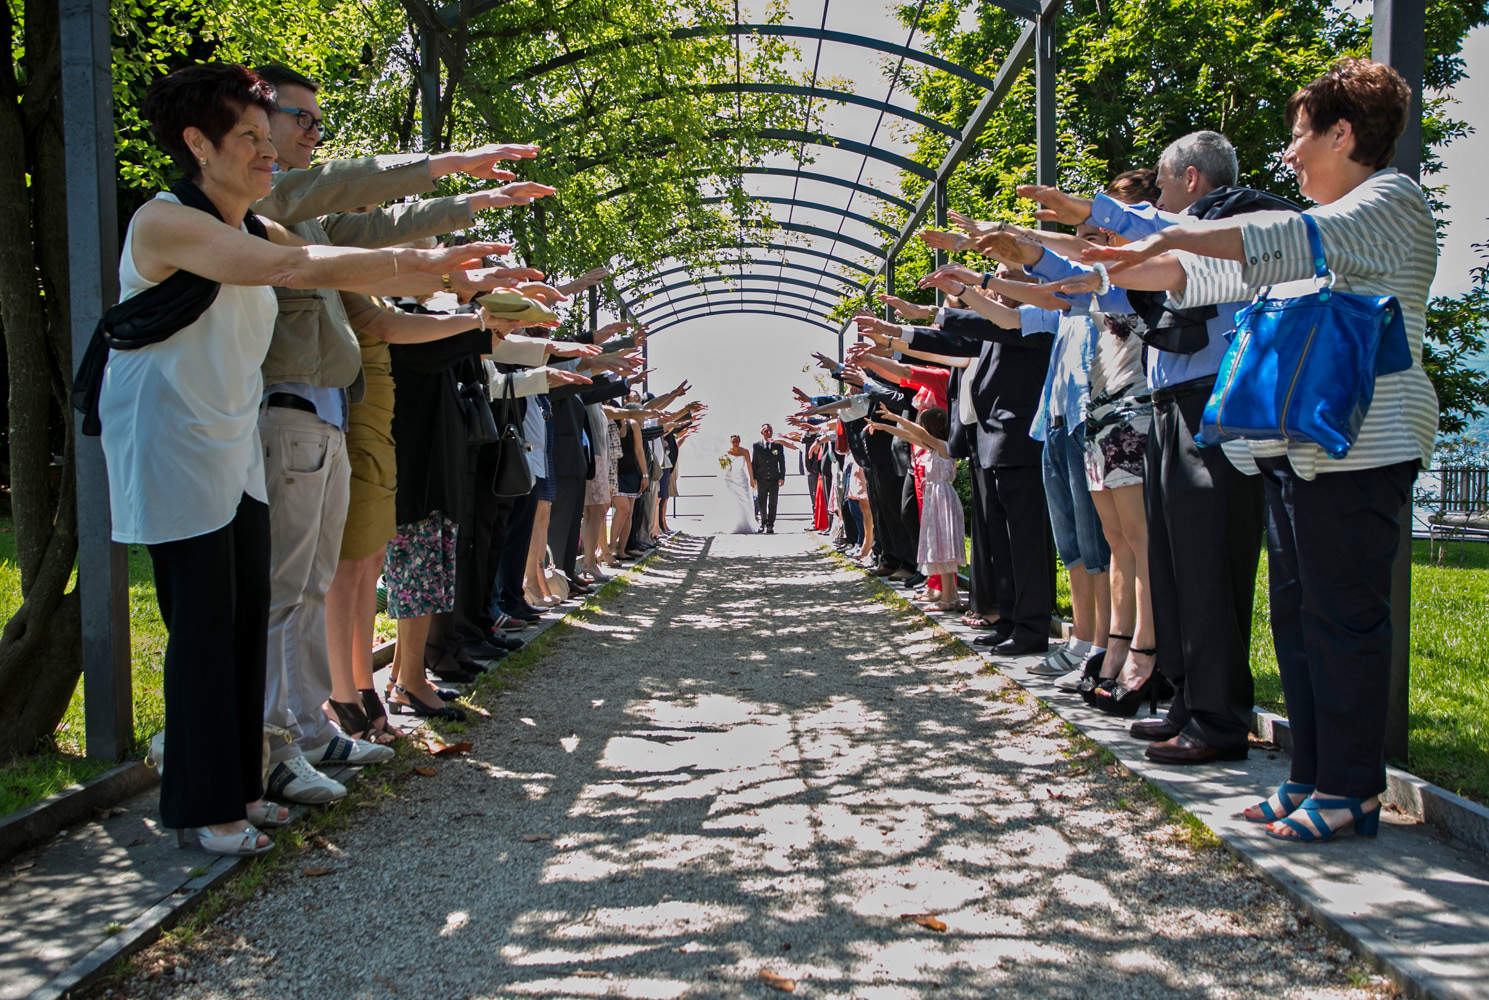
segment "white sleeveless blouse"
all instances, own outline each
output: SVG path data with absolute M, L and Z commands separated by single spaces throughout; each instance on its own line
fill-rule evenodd
M 256 424 L 263 385 L 260 367 L 268 351 L 278 306 L 271 287 L 222 284 L 214 303 L 196 321 L 160 343 L 131 351 L 110 351 L 98 405 L 109 485 L 113 540 L 121 543 L 154 544 L 196 537 L 220 529 L 233 519 L 243 493 L 267 503 L 262 449 Z M 133 221 L 126 234 L 120 266 L 121 301 L 152 287 L 137 271 L 132 252 Z M 155 197 L 178 203 L 174 196 L 162 192 Z

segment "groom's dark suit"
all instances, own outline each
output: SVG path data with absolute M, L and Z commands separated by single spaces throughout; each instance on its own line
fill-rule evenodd
M 757 488 L 757 512 L 763 528 L 772 529 L 777 511 L 779 485 L 785 476 L 784 446 L 777 441 L 766 442 L 762 440 L 752 444 L 752 468 Z

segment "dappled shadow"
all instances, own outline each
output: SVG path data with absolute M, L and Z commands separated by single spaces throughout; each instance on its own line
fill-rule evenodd
M 1342 952 L 1296 920 L 1270 891 L 1210 850 L 1195 850 L 1157 808 L 1134 800 L 1136 784 L 1108 773 L 1094 756 L 1078 756 L 1059 726 L 1011 695 L 921 619 L 888 613 L 859 574 L 837 569 L 802 537 L 686 539 L 637 572 L 630 587 L 553 646 L 552 657 L 501 700 L 469 758 L 408 786 L 408 797 L 335 838 L 331 854 L 348 866 L 340 882 L 289 878 L 232 917 L 237 966 L 204 971 L 201 996 L 273 992 L 269 969 L 292 981 L 360 954 L 385 957 L 378 978 L 340 983 L 344 997 L 720 997 L 762 994 L 761 968 L 803 980 L 798 992 L 815 997 L 1313 997 L 1340 987 Z M 390 899 L 402 914 L 392 935 L 375 921 L 339 921 L 333 942 L 307 933 L 354 898 Z M 267 964 L 247 934 L 264 921 L 306 930 Z M 944 934 L 899 918 L 934 912 Z

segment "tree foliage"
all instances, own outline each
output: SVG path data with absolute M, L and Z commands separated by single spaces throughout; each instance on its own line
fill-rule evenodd
M 1461 295 L 1435 298 L 1430 302 L 1423 348 L 1423 366 L 1433 381 L 1440 407 L 1439 433 L 1445 437 L 1457 436 L 1466 431 L 1471 423 L 1489 410 L 1489 381 L 1482 367 L 1489 341 L 1489 264 L 1480 264 L 1473 269 L 1473 286 Z M 1489 242 L 1474 245 L 1481 257 L 1489 256 Z

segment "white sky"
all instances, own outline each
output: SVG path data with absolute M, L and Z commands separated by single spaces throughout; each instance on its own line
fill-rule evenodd
M 716 472 L 712 458 L 725 450 L 729 433 L 740 433 L 747 444 L 758 436 L 759 423 L 769 420 L 781 431 L 781 417 L 794 409 L 790 392 L 792 385 L 814 392 L 813 375 L 803 372 L 812 350 L 835 354 L 837 334 L 818 325 L 775 316 L 698 312 L 653 336 L 650 351 L 654 388 L 662 392 L 687 377 L 711 410 L 698 435 L 685 447 L 683 474 Z M 1470 100 L 1471 92 L 1485 93 L 1480 77 L 1489 76 L 1489 31 L 1479 29 L 1470 34 L 1464 51 L 1471 78 L 1459 86 L 1456 114 L 1479 130 L 1446 149 L 1444 170 L 1431 181 L 1446 186 L 1450 222 L 1433 292 L 1447 295 L 1465 290 L 1473 260 L 1469 244 L 1489 239 L 1489 188 L 1478 174 L 1489 161 L 1489 113 L 1483 100 Z M 888 94 L 891 63 L 854 47 L 832 44 L 822 45 L 818 78 L 837 78 L 843 88 L 881 100 Z M 905 43 L 907 34 L 880 0 L 837 0 L 829 5 L 825 27 Z M 896 194 L 899 188 L 896 168 L 841 150 L 816 149 L 814 162 L 803 167 Z M 877 133 L 877 145 L 905 153 L 908 146 L 894 137 L 894 119 L 862 107 L 833 105 L 826 112 L 832 133 L 867 143 Z M 772 213 L 779 219 L 835 231 L 848 238 L 880 245 L 883 236 L 868 226 L 822 212 L 776 205 Z M 796 196 L 873 215 L 874 200 L 838 186 L 803 181 Z M 823 0 L 790 0 L 791 22 L 815 28 L 823 24 Z M 790 178 L 755 176 L 747 180 L 747 191 L 790 198 L 794 185 Z M 802 239 L 800 245 L 861 261 L 865 253 L 827 238 Z M 822 289 L 783 284 L 782 291 L 835 302 L 829 282 Z M 789 304 L 805 302 L 801 299 L 775 296 L 776 285 L 756 281 L 744 285 L 765 290 L 749 296 Z M 802 73 L 811 73 L 818 48 L 811 41 L 799 40 Z M 751 269 L 816 282 L 811 275 L 766 264 Z M 646 319 L 654 328 L 665 325 L 671 308 L 662 308 Z M 914 101 L 898 88 L 890 102 L 913 109 Z M 742 0 L 743 20 L 761 6 L 760 0 Z M 796 166 L 793 155 L 771 161 L 772 165 Z M 816 259 L 793 253 L 785 258 L 810 265 Z M 714 302 L 743 297 L 733 294 L 714 296 Z M 691 294 L 684 288 L 667 294 L 674 298 Z M 676 284 L 686 275 L 673 275 L 665 283 Z M 756 253 L 782 260 L 783 254 Z M 668 301 L 660 295 L 651 305 Z

